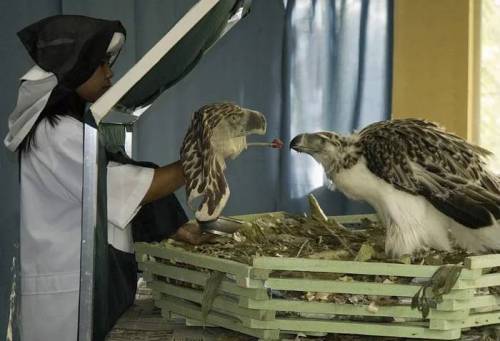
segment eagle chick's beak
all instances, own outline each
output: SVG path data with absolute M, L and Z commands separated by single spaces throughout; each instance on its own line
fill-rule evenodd
M 289 148 L 294 150 L 298 152 L 303 152 L 301 144 L 304 138 L 304 135 L 306 134 L 299 134 L 293 138 L 289 145 Z
M 246 109 L 247 118 L 246 125 L 246 129 L 247 133 L 262 135 L 266 133 L 267 125 L 265 117 L 263 114 L 257 111 Z

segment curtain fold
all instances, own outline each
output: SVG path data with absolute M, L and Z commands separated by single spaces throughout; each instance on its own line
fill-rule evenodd
M 285 30 L 283 47 L 282 136 L 288 141 L 300 132 L 333 131 L 340 133 L 349 133 L 370 123 L 389 118 L 391 85 L 392 55 L 392 0 L 365 1 L 361 0 L 288 0 L 286 9 Z M 340 193 L 330 191 L 323 169 L 311 157 L 292 152 L 281 154 L 279 209 L 300 213 L 308 211 L 307 194 L 313 193 L 328 214 L 358 213 L 372 211 L 367 205 L 350 202 Z

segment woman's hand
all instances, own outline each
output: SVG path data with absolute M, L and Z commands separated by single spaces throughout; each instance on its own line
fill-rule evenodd
M 175 234 L 171 238 L 175 240 L 185 242 L 194 245 L 199 245 L 210 241 L 214 239 L 215 235 L 207 233 L 202 232 L 198 224 L 192 222 L 188 222 L 179 228 Z

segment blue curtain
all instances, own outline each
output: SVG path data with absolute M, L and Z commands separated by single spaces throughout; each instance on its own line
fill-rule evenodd
M 372 122 L 389 119 L 390 107 L 392 56 L 392 0 L 288 0 L 286 8 L 286 18 L 283 50 L 283 99 L 282 136 L 288 141 L 298 133 L 320 131 L 334 131 L 340 133 L 349 133 Z M 302 213 L 308 211 L 307 194 L 313 193 L 328 214 L 341 214 L 371 212 L 370 208 L 363 204 L 350 202 L 340 193 L 328 190 L 328 182 L 321 167 L 309 156 L 292 152 L 281 154 L 281 180 L 279 209 Z

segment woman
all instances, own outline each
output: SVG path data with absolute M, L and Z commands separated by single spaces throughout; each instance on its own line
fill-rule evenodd
M 36 340 L 77 340 L 80 263 L 81 221 L 82 212 L 83 114 L 87 103 L 95 102 L 111 85 L 111 68 L 125 40 L 125 30 L 120 22 L 96 19 L 82 16 L 69 16 L 61 15 L 44 19 L 20 31 L 18 35 L 36 64 L 22 79 L 16 108 L 9 118 L 9 132 L 4 142 L 8 149 L 18 152 L 20 160 L 21 206 L 20 246 L 21 252 L 21 339 L 25 341 Z M 184 175 L 179 161 L 163 167 L 151 168 L 113 162 L 108 165 L 107 179 L 108 193 L 108 235 L 113 245 L 106 252 L 112 272 L 107 288 L 97 287 L 103 295 L 93 304 L 102 308 L 94 311 L 94 340 L 103 339 L 118 317 L 133 301 L 136 277 L 130 237 L 130 223 L 142 205 L 167 197 L 184 184 Z M 193 243 L 199 243 L 205 240 L 198 227 L 187 224 L 179 228 L 187 220 L 176 200 L 171 210 L 178 210 L 170 228 L 178 231 L 173 237 Z

